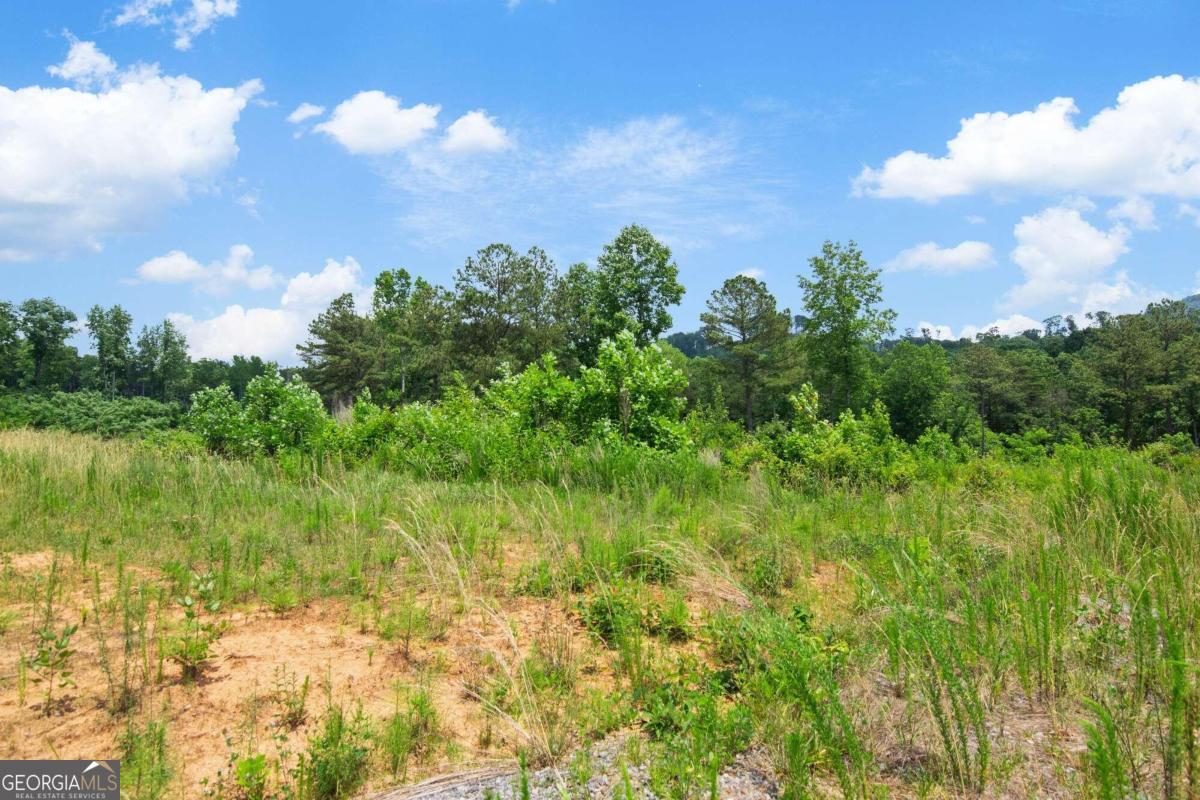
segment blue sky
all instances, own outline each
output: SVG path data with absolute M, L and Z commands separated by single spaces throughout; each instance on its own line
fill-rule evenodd
M 1163 2 L 959 3 L 772 3 L 501 0 L 343 3 L 246 0 L 119 0 L 113 3 L 9 2 L 0 7 L 0 298 L 51 295 L 81 313 L 93 303 L 122 303 L 142 325 L 170 315 L 187 331 L 196 357 L 255 353 L 289 362 L 308 320 L 337 292 L 365 293 L 378 270 L 402 266 L 446 285 L 466 256 L 493 240 L 545 248 L 560 266 L 590 260 L 626 222 L 640 221 L 673 246 L 687 292 L 675 328 L 692 330 L 711 290 L 739 271 L 761 276 L 785 305 L 800 309 L 795 277 L 824 239 L 857 239 L 871 263 L 885 268 L 885 302 L 899 312 L 899 325 L 955 336 L 993 324 L 1013 332 L 1054 313 L 1136 309 L 1152 298 L 1196 292 L 1200 262 L 1200 56 L 1195 46 L 1200 4 Z

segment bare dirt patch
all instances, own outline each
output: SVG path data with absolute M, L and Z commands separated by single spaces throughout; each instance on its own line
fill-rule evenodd
M 42 688 L 27 679 L 22 703 L 17 663 L 37 642 L 32 632 L 42 610 L 34 597 L 19 606 L 7 605 L 14 617 L 0 653 L 0 758 L 116 758 L 120 739 L 127 726 L 151 719 L 165 720 L 180 794 L 199 797 L 203 779 L 213 780 L 252 733 L 261 752 L 302 752 L 329 701 L 381 720 L 394 711 L 397 693 L 421 685 L 429 687 L 445 736 L 454 744 L 435 758 L 408 770 L 408 781 L 469 764 L 510 757 L 521 732 L 487 716 L 478 696 L 468 689 L 483 661 L 515 668 L 540 638 L 558 636 L 581 663 L 581 688 L 612 685 L 605 657 L 560 602 L 522 597 L 503 598 L 493 610 L 478 606 L 449 615 L 445 630 L 437 637 L 415 640 L 406 647 L 366 628 L 362 611 L 341 599 L 322 599 L 280 614 L 256 607 L 221 611 L 227 629 L 213 646 L 213 657 L 194 684 L 186 684 L 170 659 L 161 661 L 162 677 L 143 690 L 136 709 L 116 716 L 107 709 L 108 686 L 95 634 L 86 620 L 73 638 L 73 686 L 58 690 L 50 715 L 43 713 Z M 307 721 L 292 730 L 277 723 L 282 708 L 275 687 L 288 678 L 310 681 Z M 59 624 L 79 622 L 91 591 L 80 572 L 61 571 L 63 603 L 58 606 Z M 50 570 L 52 551 L 6 557 L 9 567 L 27 578 Z M 120 650 L 120 637 L 111 632 L 106 639 L 110 655 Z M 368 787 L 395 783 L 389 775 L 373 775 Z

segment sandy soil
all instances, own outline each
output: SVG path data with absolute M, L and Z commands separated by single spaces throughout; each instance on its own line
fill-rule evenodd
M 36 643 L 32 632 L 41 607 L 37 600 L 2 605 L 15 615 L 0 647 L 0 758 L 116 758 L 119 738 L 129 721 L 165 718 L 179 784 L 195 797 L 203 779 L 213 779 L 252 730 L 261 750 L 273 755 L 277 747 L 295 753 L 302 748 L 329 699 L 381 719 L 393 711 L 398 688 L 429 685 L 446 736 L 455 742 L 453 761 L 445 757 L 410 770 L 409 779 L 511 755 L 521 732 L 493 719 L 485 738 L 486 715 L 469 688 L 489 665 L 518 663 L 537 637 L 556 636 L 577 654 L 584 688 L 599 688 L 612 683 L 607 669 L 601 668 L 608 658 L 559 603 L 510 596 L 495 609 L 474 608 L 451 616 L 444 634 L 436 641 L 413 641 L 406 655 L 403 645 L 360 630 L 361 615 L 340 598 L 317 601 L 280 615 L 262 609 L 231 609 L 222 613 L 229 626 L 214 646 L 214 657 L 195 684 L 185 684 L 175 663 L 164 661 L 163 681 L 148 688 L 135 712 L 115 717 L 106 709 L 107 681 L 98 661 L 98 641 L 91 621 L 85 622 L 73 639 L 74 687 L 58 690 L 50 715 L 43 713 L 42 688 L 29 682 L 24 703 L 19 698 L 16 663 Z M 311 679 L 307 721 L 294 731 L 276 724 L 280 706 L 274 689 L 282 673 Z M 60 562 L 65 587 L 59 622 L 76 622 L 90 602 L 90 588 Z M 22 578 L 49 571 L 52 552 L 8 556 L 5 568 Z M 120 650 L 116 636 L 107 637 L 110 653 Z M 391 782 L 380 776 L 376 788 Z

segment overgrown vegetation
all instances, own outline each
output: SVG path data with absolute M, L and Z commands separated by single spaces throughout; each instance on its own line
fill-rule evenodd
M 680 292 L 670 254 L 643 229 L 628 229 L 592 268 L 557 276 L 543 253 L 489 247 L 464 266 L 453 294 L 395 272 L 380 277 L 371 314 L 360 317 L 344 298 L 314 324 L 303 377 L 265 366 L 239 387 L 220 384 L 194 392 L 179 425 L 119 443 L 57 432 L 0 431 L 0 540 L 6 553 L 54 550 L 48 574 L 0 570 L 20 702 L 31 679 L 65 690 L 74 644 L 90 631 L 104 683 L 98 706 L 128 722 L 122 746 L 136 768 L 138 796 L 161 797 L 173 771 L 163 722 L 134 723 L 167 683 L 197 697 L 226 628 L 250 608 L 281 617 L 334 601 L 396 681 L 384 709 L 371 712 L 317 675 L 326 703 L 310 709 L 309 676 L 278 671 L 270 694 L 246 700 L 248 722 L 213 793 L 337 800 L 357 792 L 375 774 L 401 780 L 473 752 L 500 752 L 521 764 L 513 791 L 531 794 L 530 774 L 622 729 L 635 732 L 622 756 L 617 796 L 705 797 L 718 795 L 723 774 L 747 748 L 766 754 L 788 797 L 1189 797 L 1199 792 L 1200 460 L 1194 445 L 1197 320 L 1181 303 L 1080 328 L 1052 320 L 1042 334 L 953 345 L 917 340 L 882 346 L 892 317 L 879 306 L 878 279 L 854 246 L 827 245 L 804 284 L 808 315 L 795 335 L 765 288 L 744 277 L 722 287 L 704 319 L 713 346 L 690 358 L 659 340 Z M 87 617 L 63 603 L 59 558 L 85 587 Z M 449 697 L 470 705 L 473 741 L 461 741 L 443 714 Z M 61 695 L 46 696 L 35 713 L 69 714 Z M 587 785 L 587 763 L 577 761 L 573 788 Z

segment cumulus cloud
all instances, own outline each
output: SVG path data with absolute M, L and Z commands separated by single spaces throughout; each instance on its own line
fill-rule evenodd
M 98 84 L 106 84 L 117 73 L 117 64 L 91 41 L 80 41 L 67 34 L 71 44 L 68 54 L 62 63 L 46 68 L 49 74 L 75 84 L 79 87 L 86 89 Z
M 230 305 L 219 314 L 207 319 L 197 319 L 188 314 L 176 313 L 167 315 L 188 337 L 190 355 L 194 358 L 230 358 L 234 355 L 256 355 L 285 362 L 295 361 L 295 345 L 304 340 L 309 323 L 336 297 L 348 292 L 360 297 L 367 291 L 361 282 L 361 267 L 353 257 L 346 257 L 342 262 L 329 258 L 321 271 L 315 273 L 303 272 L 289 280 L 278 307 L 245 307 L 239 304 Z
M 1108 218 L 1119 222 L 1123 221 L 1131 224 L 1139 230 L 1152 230 L 1157 227 L 1154 203 L 1144 198 L 1135 196 L 1125 199 L 1108 211 Z
M 950 325 L 936 324 L 924 321 L 918 323 L 917 330 L 921 332 L 928 332 L 929 336 L 936 340 L 956 341 L 964 338 L 974 340 L 978 334 L 994 331 L 1003 336 L 1012 336 L 1021 334 L 1028 330 L 1042 328 L 1041 322 L 1023 314 L 1015 314 L 1011 316 L 997 319 L 982 325 L 967 324 L 956 335 Z
M 880 168 L 865 167 L 854 183 L 856 193 L 883 198 L 910 198 L 923 201 L 988 192 L 1077 192 L 1120 197 L 1159 195 L 1200 198 L 1200 80 L 1173 75 L 1156 77 L 1126 87 L 1118 95 L 1116 104 L 1095 114 L 1083 124 L 1077 124 L 1078 109 L 1072 98 L 1058 97 L 1028 111 L 980 113 L 962 121 L 957 135 L 947 143 L 947 153 L 941 157 L 909 150 L 887 159 Z
M 762 269 L 752 267 L 741 270 L 737 273 L 738 275 L 752 278 L 758 280 L 762 280 L 765 274 Z
M 145 27 L 170 27 L 175 36 L 173 47 L 184 52 L 192 47 L 194 38 L 213 27 L 221 18 L 231 18 L 236 16 L 238 9 L 238 0 L 184 0 L 181 10 L 177 10 L 176 0 L 128 0 L 114 19 L 114 24 L 121 26 L 134 24 Z
M 0 217 L 0 238 L 9 250 L 40 255 L 64 254 L 82 249 L 100 250 L 106 235 L 139 227 L 164 207 L 185 200 L 193 188 L 211 181 L 234 160 L 238 152 L 234 128 L 249 100 L 263 89 L 256 79 L 235 88 L 206 88 L 193 78 L 160 75 L 156 69 L 145 66 L 110 75 L 97 49 L 73 61 L 71 55 L 56 69 L 76 80 L 109 75 L 110 84 L 97 91 L 33 86 L 15 89 L 0 87 Z M 70 49 L 77 54 L 82 43 L 75 42 Z
M 311 118 L 322 115 L 326 111 L 325 107 L 307 102 L 303 102 L 287 116 L 286 121 L 293 124 L 298 124 Z
M 1010 306 L 1033 305 L 1059 300 L 1079 301 L 1090 285 L 1097 281 L 1128 249 L 1129 229 L 1120 223 L 1105 231 L 1095 227 L 1085 220 L 1077 208 L 1055 206 L 1022 218 L 1013 231 L 1018 244 L 1012 252 L 1012 259 L 1023 271 L 1025 282 L 1013 288 L 1006 297 Z
M 379 155 L 397 151 L 414 143 L 436 128 L 440 106 L 421 103 L 404 109 L 398 99 L 377 90 L 360 92 L 337 106 L 328 120 L 315 126 L 314 130 L 327 134 L 352 153 L 362 155 Z
M 455 120 L 447 129 L 446 134 L 441 144 L 442 150 L 453 154 L 503 151 L 513 145 L 506 131 L 501 127 L 483 110 L 475 110 L 467 113 Z
M 236 287 L 242 286 L 254 290 L 270 288 L 282 282 L 282 278 L 269 266 L 253 267 L 254 253 L 247 244 L 236 244 L 230 248 L 227 257 L 223 260 L 214 261 L 206 266 L 179 250 L 174 250 L 164 255 L 150 259 L 138 267 L 137 274 L 142 281 L 160 283 L 193 283 L 202 291 L 212 294 L 224 294 Z
M 980 241 L 968 240 L 951 247 L 942 247 L 933 242 L 927 242 L 905 249 L 883 266 L 891 272 L 920 271 L 936 274 L 947 275 L 985 268 L 994 264 L 993 250 L 990 244 Z
M 1132 280 L 1125 271 L 1121 270 L 1109 279 L 1089 283 L 1077 293 L 1075 316 L 1079 317 L 1098 311 L 1105 311 L 1116 314 L 1141 312 L 1148 304 L 1162 300 L 1168 293 Z
M 307 323 L 300 315 L 278 308 L 246 308 L 238 303 L 226 308 L 221 314 L 208 319 L 198 320 L 187 314 L 174 313 L 167 316 L 187 337 L 190 355 L 194 359 L 209 358 L 228 359 L 235 355 L 257 355 L 266 359 L 288 361 L 294 358 L 294 345 L 303 339 Z
M 328 258 L 323 269 L 316 273 L 302 272 L 290 280 L 281 299 L 282 306 L 297 308 L 317 308 L 322 307 L 341 294 L 358 292 L 361 267 L 353 257 L 346 257 L 342 263 Z

